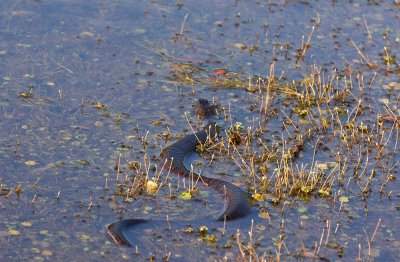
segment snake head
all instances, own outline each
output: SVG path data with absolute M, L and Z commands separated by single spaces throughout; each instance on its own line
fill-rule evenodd
M 201 119 L 202 119 L 215 115 L 215 109 L 216 111 L 215 105 L 209 104 L 211 103 L 207 100 L 202 98 L 200 98 L 197 103 L 195 107 L 195 112 L 197 116 Z

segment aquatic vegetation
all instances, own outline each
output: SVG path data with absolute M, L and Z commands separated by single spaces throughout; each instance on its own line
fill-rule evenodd
M 395 260 L 399 255 L 399 190 L 397 184 L 399 173 L 399 54 L 398 1 L 235 1 L 203 1 L 153 2 L 106 1 L 100 5 L 92 1 L 5 1 L 0 2 L 0 64 L 2 69 L 0 79 L 0 193 L 2 249 L 0 260 L 48 260 L 61 257 L 78 260 L 84 257 L 90 260 L 174 260 L 249 261 L 326 260 Z M 192 106 L 198 98 L 208 98 L 216 107 L 216 120 L 221 129 L 219 141 L 198 147 L 197 154 L 186 160 L 188 169 L 230 181 L 247 192 L 253 201 L 252 213 L 247 220 L 216 223 L 211 221 L 223 207 L 224 196 L 206 188 L 201 180 L 171 176 L 170 166 L 159 157 L 162 149 L 187 135 L 200 130 L 204 122 L 196 117 Z M 117 248 L 102 230 L 109 223 L 133 217 L 164 219 L 164 223 L 140 229 L 139 235 L 144 240 L 131 250 Z M 202 219 L 201 223 L 187 223 L 194 218 Z

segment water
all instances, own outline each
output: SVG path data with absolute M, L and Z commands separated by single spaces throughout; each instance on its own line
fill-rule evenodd
M 181 199 L 183 181 L 159 171 L 162 164 L 159 155 L 162 148 L 194 129 L 200 128 L 203 123 L 194 116 L 192 106 L 199 97 L 216 100 L 222 111 L 219 122 L 225 129 L 239 121 L 246 131 L 251 126 L 251 144 L 242 143 L 230 158 L 224 151 L 205 172 L 226 174 L 222 176 L 254 194 L 254 185 L 266 198 L 253 209 L 268 212 L 270 219 L 255 217 L 252 255 L 276 258 L 280 252 L 282 261 L 322 257 L 332 260 L 356 260 L 359 256 L 366 260 L 395 260 L 399 255 L 398 223 L 400 204 L 397 182 L 399 151 L 399 126 L 395 119 L 399 116 L 399 8 L 395 1 L 185 1 L 181 6 L 179 1 L 6 1 L 0 2 L 0 156 L 1 210 L 0 239 L 2 260 L 84 260 L 138 259 L 133 250 L 118 247 L 106 237 L 105 227 L 120 218 L 143 217 L 181 219 L 204 218 L 204 222 L 220 213 L 223 197 L 210 190 L 201 191 L 194 201 Z M 221 68 L 241 75 L 240 83 L 246 83 L 246 76 L 269 76 L 273 62 L 275 75 L 285 82 L 300 81 L 314 73 L 323 82 L 335 75 L 332 85 L 340 91 L 348 90 L 347 95 L 321 108 L 329 124 L 326 133 L 318 132 L 311 137 L 293 163 L 308 170 L 319 163 L 328 165 L 328 169 L 321 168 L 324 177 L 310 195 L 285 191 L 278 202 L 276 161 L 256 163 L 255 178 L 241 160 L 241 155 L 249 167 L 251 154 L 282 157 L 283 140 L 291 148 L 296 130 L 305 133 L 311 118 L 300 116 L 304 106 L 286 92 L 273 92 L 267 122 L 259 112 L 267 91 L 251 93 L 241 88 L 229 88 L 211 84 Z M 157 253 L 170 253 L 171 260 L 189 256 L 194 260 L 209 258 L 244 259 L 235 239 L 230 248 L 223 248 L 224 241 L 216 235 L 218 240 L 212 244 L 197 236 L 189 237 Z M 143 178 L 142 171 L 166 184 L 155 197 L 139 191 L 129 197 L 116 184 L 130 185 L 132 177 Z M 192 66 L 186 79 L 176 77 L 176 67 L 182 63 Z M 332 183 L 330 196 L 322 198 L 317 191 L 324 181 Z M 270 183 L 264 191 L 260 188 L 263 164 Z M 250 222 L 240 226 L 245 243 L 249 243 Z M 307 106 L 319 125 L 321 117 L 315 104 Z M 128 170 L 130 160 L 141 164 L 140 171 Z M 380 126 L 378 113 L 389 118 Z M 206 156 L 193 161 L 205 163 L 199 168 L 207 166 Z M 257 128 L 263 131 L 257 138 L 254 132 Z M 121 174 L 114 168 L 119 162 Z

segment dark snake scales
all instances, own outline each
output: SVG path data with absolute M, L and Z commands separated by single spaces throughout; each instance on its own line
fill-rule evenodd
M 226 199 L 224 211 L 217 218 L 218 221 L 231 220 L 243 217 L 250 213 L 250 205 L 248 195 L 238 187 L 229 182 L 219 179 L 197 174 L 188 170 L 184 165 L 184 158 L 188 155 L 196 152 L 196 147 L 200 144 L 204 144 L 208 138 L 212 139 L 217 137 L 217 127 L 215 123 L 209 123 L 201 131 L 184 137 L 163 150 L 161 157 L 167 161 L 167 167 L 171 166 L 171 171 L 179 175 L 189 177 L 196 181 L 197 180 L 202 181 L 208 186 L 224 194 Z M 108 226 L 108 233 L 115 242 L 119 245 L 134 246 L 134 244 L 127 238 L 126 233 L 127 229 L 136 225 L 144 223 L 150 223 L 154 220 L 138 219 L 124 219 L 109 225 Z M 196 112 L 201 118 L 210 114 L 210 106 L 207 100 L 200 98 Z

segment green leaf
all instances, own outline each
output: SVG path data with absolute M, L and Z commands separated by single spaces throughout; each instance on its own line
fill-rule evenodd
M 349 198 L 345 196 L 343 196 L 339 198 L 339 201 L 343 203 L 345 203 L 349 202 Z
M 185 200 L 189 200 L 193 197 L 192 196 L 189 192 L 182 192 L 180 196 L 180 199 Z
M 298 210 L 299 213 L 303 213 L 307 211 L 307 208 L 305 207 L 299 207 Z

